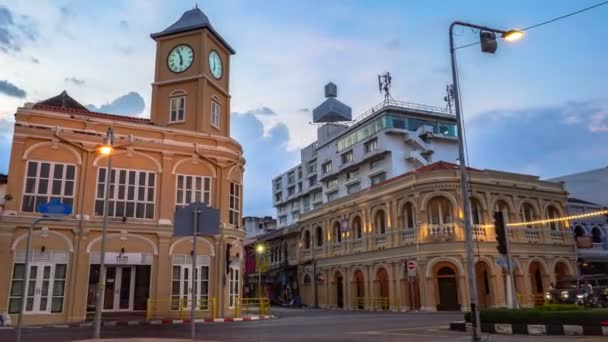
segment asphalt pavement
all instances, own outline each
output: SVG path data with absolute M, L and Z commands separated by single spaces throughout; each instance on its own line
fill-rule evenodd
M 269 320 L 222 323 L 206 323 L 197 325 L 197 338 L 201 341 L 240 341 L 251 342 L 286 341 L 291 342 L 330 341 L 334 342 L 361 341 L 383 342 L 404 341 L 445 341 L 453 342 L 470 340 L 470 336 L 464 333 L 448 330 L 449 323 L 454 320 L 462 320 L 462 313 L 409 313 L 359 312 L 335 310 L 295 309 L 273 308 L 272 313 L 279 318 Z M 180 324 L 178 325 L 148 325 L 103 327 L 102 338 L 165 338 L 170 339 L 190 337 L 190 324 Z M 47 328 L 24 328 L 22 341 L 51 342 L 87 340 L 91 337 L 92 327 L 77 327 L 63 328 L 49 327 Z M 605 341 L 605 337 L 533 336 L 534 341 Z M 525 335 L 495 335 L 483 334 L 484 341 L 530 341 L 532 337 Z M 0 341 L 5 342 L 15 341 L 15 330 L 0 330 Z

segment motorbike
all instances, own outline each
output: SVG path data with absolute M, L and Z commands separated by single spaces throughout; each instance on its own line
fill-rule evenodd
M 579 292 L 576 296 L 576 304 L 579 305 L 592 308 L 599 308 L 604 306 L 601 299 L 596 296 L 588 292 Z

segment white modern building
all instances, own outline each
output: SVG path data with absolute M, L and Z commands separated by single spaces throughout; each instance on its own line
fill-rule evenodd
M 277 230 L 277 220 L 269 216 L 259 217 L 247 216 L 242 219 L 244 228 L 246 232 L 246 238 L 253 238 L 263 234 L 271 232 Z
M 301 150 L 301 162 L 273 179 L 273 203 L 277 211 L 277 220 L 279 229 L 297 222 L 299 215 L 323 204 L 362 190 L 425 165 L 442 160 L 454 163 L 457 159 L 457 142 L 456 121 L 453 113 L 443 108 L 392 100 L 385 100 L 351 121 L 351 108 L 336 100 L 337 87 L 331 82 L 325 89 L 326 101 L 313 111 L 314 122 L 318 124 L 317 133 L 317 140 Z
M 603 167 L 605 168 L 596 169 L 550 179 L 548 181 L 563 182 L 571 197 L 585 200 L 603 206 L 608 206 L 608 167 Z

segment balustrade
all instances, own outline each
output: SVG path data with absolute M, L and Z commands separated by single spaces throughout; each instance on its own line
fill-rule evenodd
M 428 235 L 433 239 L 448 239 L 454 237 L 456 229 L 455 228 L 455 224 L 451 223 L 447 223 L 445 224 L 431 224 L 427 226 Z

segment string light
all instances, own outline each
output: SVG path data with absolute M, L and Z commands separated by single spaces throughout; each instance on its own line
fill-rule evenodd
M 582 214 L 568 216 L 550 219 L 539 220 L 533 221 L 513 223 L 509 223 L 505 226 L 512 227 L 519 227 L 531 225 L 548 224 L 546 223 L 561 222 L 585 218 L 603 215 L 608 215 L 608 209 L 604 210 L 593 212 Z

